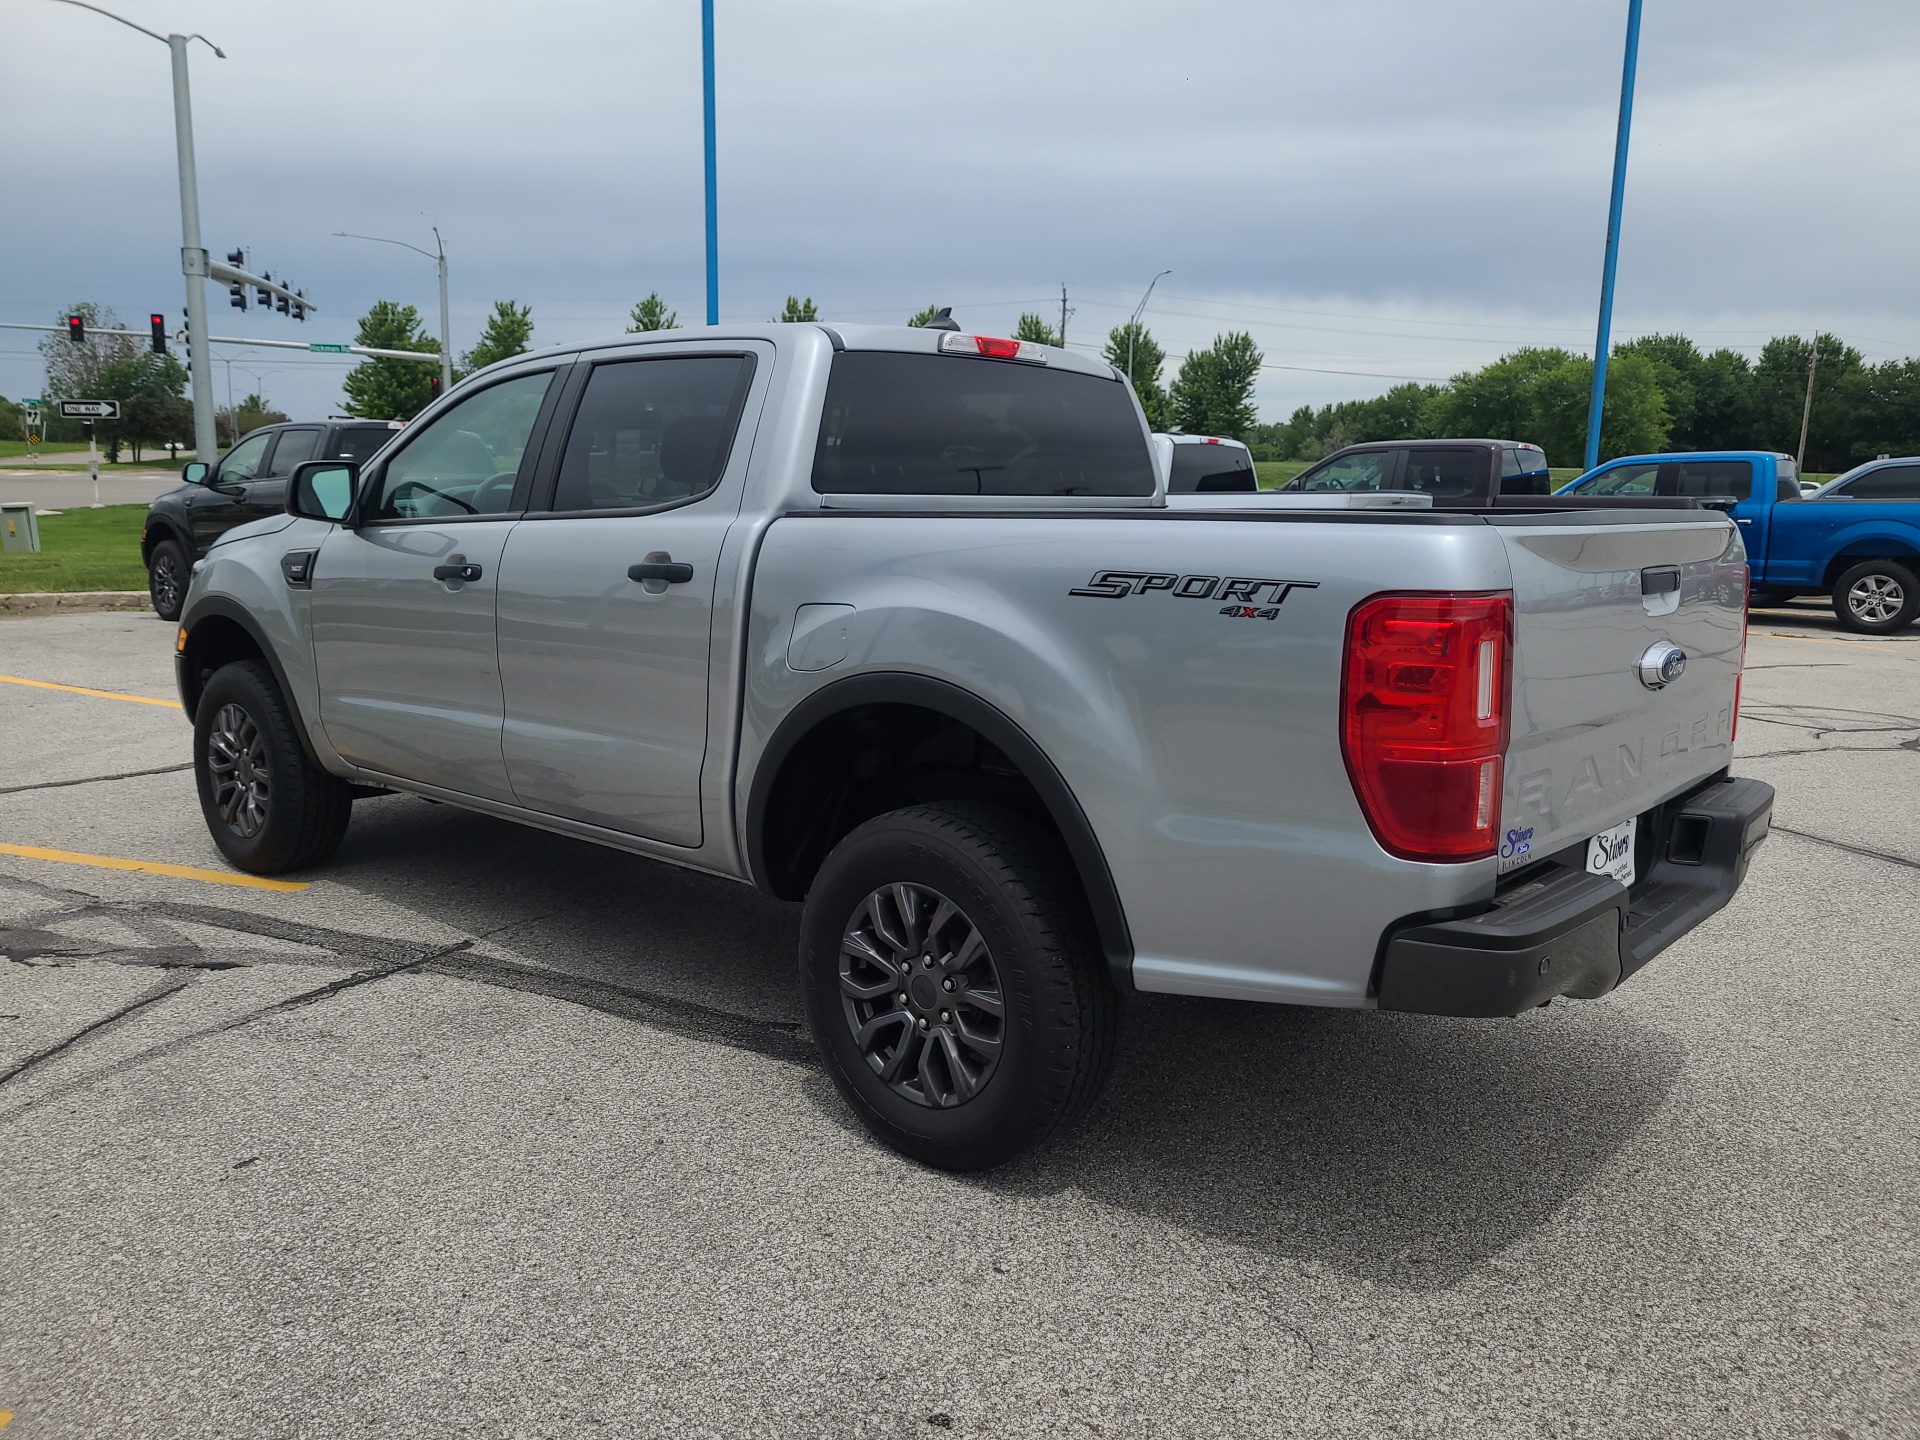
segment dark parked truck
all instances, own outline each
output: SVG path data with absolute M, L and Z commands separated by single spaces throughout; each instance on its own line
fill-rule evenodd
M 404 428 L 399 421 L 332 420 L 322 423 L 286 423 L 252 430 L 215 463 L 189 462 L 183 469 L 183 484 L 159 495 L 150 505 L 142 536 L 142 557 L 149 574 L 149 595 L 156 612 L 164 619 L 178 619 L 192 566 L 222 534 L 237 526 L 284 510 L 287 480 L 295 464 L 318 459 L 366 460 Z
M 1539 446 L 1509 440 L 1454 439 L 1377 442 L 1345 447 L 1285 484 L 1280 493 L 1298 494 L 1384 492 L 1407 492 L 1429 496 L 1435 509 L 1472 509 L 1537 502 L 1552 493 L 1546 456 Z
M 1920 458 L 1889 459 L 1862 465 L 1809 496 L 1802 496 L 1793 458 L 1769 452 L 1704 452 L 1622 458 L 1592 471 L 1560 490 L 1560 499 L 1634 501 L 1685 495 L 1726 510 L 1740 527 L 1748 554 L 1754 604 L 1777 604 L 1801 594 L 1826 594 L 1840 623 L 1862 634 L 1889 634 L 1911 624 L 1920 613 Z
M 1111 1061 L 1121 991 L 1467 1016 L 1521 1015 L 1558 996 L 1603 996 L 1732 897 L 1771 816 L 1771 788 L 1730 774 L 1744 642 L 1745 564 L 1737 526 L 1712 510 L 1505 511 L 1172 507 L 1132 390 L 1110 365 L 1043 345 L 925 329 L 801 324 L 671 331 L 516 357 L 464 381 L 369 463 L 298 466 L 284 514 L 228 533 L 195 574 L 178 635 L 178 673 L 205 823 L 231 863 L 257 873 L 319 865 L 340 842 L 364 787 L 401 791 L 729 878 L 803 905 L 798 979 L 811 1030 L 836 1086 L 876 1135 L 911 1155 L 951 1168 L 992 1165 L 1055 1131 L 1093 1098 Z

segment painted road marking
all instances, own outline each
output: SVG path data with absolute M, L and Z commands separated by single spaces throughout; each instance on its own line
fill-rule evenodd
M 1842 648 L 1870 648 L 1878 650 L 1891 647 L 1878 642 L 1864 641 L 1845 641 L 1776 632 L 1761 632 L 1773 638 L 1780 638 L 1811 643 L 1822 643 Z
M 162 700 L 148 697 L 41 681 L 8 675 L 0 675 L 0 681 L 26 686 L 157 706 L 177 710 L 181 708 L 178 700 Z
M 219 870 L 21 845 L 0 843 L 0 854 L 30 859 L 108 869 L 139 872 L 277 892 L 298 892 L 309 888 L 309 883 L 278 880 Z

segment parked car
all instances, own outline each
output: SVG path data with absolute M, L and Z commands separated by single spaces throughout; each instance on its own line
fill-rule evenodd
M 1259 488 L 1253 459 L 1247 446 L 1230 438 L 1157 432 L 1152 437 L 1157 464 L 1166 476 L 1169 494 L 1256 492 Z
M 1345 447 L 1285 484 L 1280 493 L 1407 491 L 1429 495 L 1435 508 L 1471 508 L 1527 504 L 1550 495 L 1552 489 L 1546 455 L 1540 447 L 1515 440 L 1451 439 L 1378 442 Z
M 1732 897 L 1770 818 L 1771 788 L 1729 775 L 1744 643 L 1745 557 L 1733 522 L 1707 510 L 1170 509 L 1134 394 L 1112 367 L 1056 348 L 959 332 L 809 323 L 660 332 L 516 357 L 466 380 L 371 461 L 298 465 L 283 514 L 227 533 L 194 574 L 176 645 L 201 807 L 214 842 L 239 869 L 266 874 L 318 865 L 339 845 L 360 786 L 399 790 L 732 879 L 801 903 L 800 985 L 811 1030 L 840 1093 L 884 1142 L 944 1168 L 988 1167 L 1055 1132 L 1094 1098 L 1111 1060 L 1122 990 L 1461 1016 L 1522 1015 L 1556 997 L 1604 995 Z
M 1754 605 L 1776 605 L 1802 594 L 1827 594 L 1840 623 L 1862 634 L 1892 634 L 1920 615 L 1920 502 L 1920 459 L 1909 458 L 1870 462 L 1832 481 L 1811 496 L 1802 495 L 1793 458 L 1771 452 L 1733 451 L 1625 457 L 1608 463 L 1563 487 L 1559 496 L 1577 501 L 1598 497 L 1691 496 L 1727 509 L 1742 531 L 1749 558 Z
M 296 463 L 322 458 L 358 461 L 369 459 L 404 427 L 402 422 L 334 419 L 324 422 L 288 422 L 252 430 L 214 464 L 194 460 L 182 468 L 183 485 L 162 493 L 150 505 L 142 534 L 142 557 L 149 575 L 149 596 L 156 612 L 164 619 L 178 619 L 193 561 L 203 557 L 212 543 L 234 526 L 283 511 L 287 478 Z

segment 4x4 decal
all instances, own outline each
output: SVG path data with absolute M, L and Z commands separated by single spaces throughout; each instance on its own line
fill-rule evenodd
M 1219 600 L 1234 602 L 1221 607 L 1219 614 L 1234 618 L 1275 619 L 1288 594 L 1295 589 L 1317 588 L 1318 582 L 1248 577 L 1228 577 L 1105 570 L 1096 573 L 1085 586 L 1069 590 L 1071 596 L 1119 599 L 1161 590 L 1182 599 Z

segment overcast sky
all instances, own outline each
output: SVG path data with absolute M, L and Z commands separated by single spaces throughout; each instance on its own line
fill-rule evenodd
M 1006 333 L 1024 308 L 1056 319 L 1065 282 L 1070 344 L 1096 346 L 1165 267 L 1146 320 L 1174 356 L 1228 328 L 1248 328 L 1264 350 L 1262 418 L 1480 364 L 1524 343 L 1591 348 L 1624 38 L 1626 0 L 813 0 L 718 0 L 721 316 L 765 320 L 789 292 L 814 296 L 826 318 L 889 321 L 941 302 L 971 329 Z M 530 302 L 540 344 L 617 332 L 635 298 L 657 288 L 689 323 L 703 319 L 699 0 L 385 0 L 106 0 L 149 29 L 205 32 L 229 57 L 192 47 L 204 241 L 305 288 L 322 309 L 304 328 L 209 298 L 214 334 L 345 341 L 374 299 L 405 300 L 436 327 L 433 264 L 404 250 L 331 237 L 341 229 L 432 244 L 430 214 L 448 240 L 455 350 L 469 348 L 494 298 Z M 1920 352 L 1920 3 L 1895 0 L 1646 0 L 1615 336 L 1674 329 L 1751 351 L 1774 332 L 1833 329 L 1874 359 Z M 0 321 L 49 324 L 75 300 L 93 299 L 138 329 L 154 308 L 181 315 L 178 206 L 167 51 L 155 41 L 55 0 L 0 4 Z M 224 347 L 237 395 L 257 388 L 298 417 L 337 409 L 343 364 L 282 352 Z M 0 330 L 0 395 L 35 394 L 43 378 L 31 335 Z

